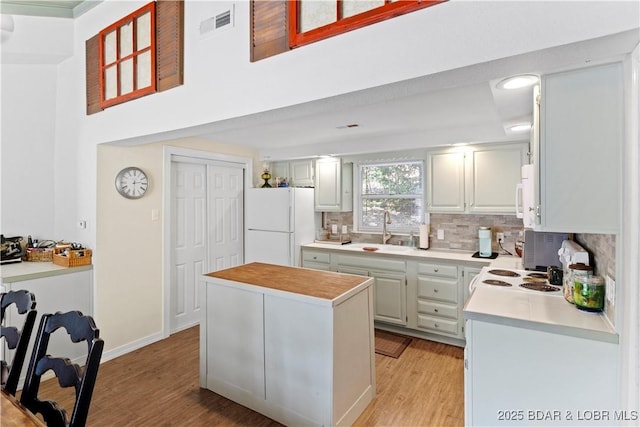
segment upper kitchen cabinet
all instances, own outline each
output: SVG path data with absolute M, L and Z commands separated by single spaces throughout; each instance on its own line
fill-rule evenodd
M 500 213 L 511 214 L 515 213 L 515 187 L 521 180 L 521 166 L 528 163 L 529 143 L 513 143 L 515 144 L 481 146 L 477 147 L 465 157 L 468 174 L 467 186 L 468 192 L 468 211 L 472 213 Z
M 427 209 L 431 212 L 444 212 L 451 213 L 464 212 L 466 207 L 465 202 L 465 177 L 464 160 L 465 154 L 461 151 L 448 151 L 429 152 L 427 155 Z
M 303 160 L 298 160 L 275 162 L 271 163 L 271 172 L 273 179 L 278 178 L 286 178 L 286 179 L 290 186 L 299 187 L 314 187 L 314 159 L 301 159 Z
M 536 229 L 559 232 L 606 233 L 616 234 L 619 230 L 620 180 L 621 149 L 623 137 L 623 70 L 621 62 L 543 76 L 541 83 L 540 116 L 540 139 L 534 137 L 534 177 L 537 212 L 536 219 Z
M 341 159 L 337 158 L 325 158 L 316 160 L 315 171 L 315 210 L 329 212 L 345 212 L 352 211 L 353 207 L 353 167 L 352 163 L 343 163 Z
M 521 166 L 526 163 L 529 147 L 527 142 L 492 145 L 479 145 L 465 150 L 453 149 L 427 152 L 427 208 L 429 212 L 446 213 L 489 213 L 510 214 L 515 213 L 514 198 L 516 185 L 520 182 Z

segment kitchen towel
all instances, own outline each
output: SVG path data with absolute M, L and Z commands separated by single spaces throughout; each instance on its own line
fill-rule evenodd
M 422 249 L 428 249 L 429 247 L 429 224 L 423 224 L 419 226 L 419 248 Z

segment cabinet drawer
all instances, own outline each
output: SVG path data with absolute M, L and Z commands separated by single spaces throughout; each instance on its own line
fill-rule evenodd
M 431 330 L 430 331 L 449 334 L 454 335 L 458 335 L 458 322 L 454 320 L 449 320 L 418 314 L 418 327 Z
M 303 250 L 303 261 L 317 262 L 324 263 L 330 263 L 330 253 L 325 252 L 311 251 Z
M 439 277 L 448 277 L 457 278 L 458 274 L 458 267 L 454 265 L 445 265 L 426 263 L 418 263 L 418 274 L 424 274 Z
M 458 303 L 458 280 L 453 280 L 439 279 L 427 277 L 418 277 L 418 297 L 454 303 Z
M 328 271 L 332 271 L 331 268 L 330 264 L 326 263 L 317 262 L 309 261 L 303 261 L 302 267 L 311 269 Z
M 406 272 L 406 265 L 405 261 L 395 260 L 385 258 L 381 258 L 377 256 L 370 256 L 366 255 L 362 256 L 345 255 L 339 254 L 337 257 L 337 262 L 339 266 L 352 266 L 372 270 L 380 270 L 389 271 Z
M 450 305 L 438 303 L 430 301 L 422 300 L 418 300 L 418 312 L 424 314 L 446 317 L 457 320 L 458 318 L 458 307 L 455 305 Z

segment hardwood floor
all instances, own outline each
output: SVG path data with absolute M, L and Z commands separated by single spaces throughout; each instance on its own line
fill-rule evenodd
M 199 343 L 198 326 L 173 335 L 167 339 L 102 364 L 98 376 L 88 420 L 88 426 L 207 426 L 214 425 L 237 426 L 278 426 L 276 422 L 205 389 L 199 389 Z M 356 426 L 464 426 L 463 387 L 463 349 L 456 347 L 414 338 L 409 346 L 398 359 L 376 354 L 377 396 L 357 421 Z M 42 383 L 41 390 L 45 397 L 61 402 L 70 411 L 72 391 L 67 389 L 63 395 L 54 379 Z

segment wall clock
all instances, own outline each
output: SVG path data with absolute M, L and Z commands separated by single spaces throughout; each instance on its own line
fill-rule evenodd
M 115 179 L 115 187 L 119 194 L 128 199 L 137 199 L 142 197 L 147 191 L 149 183 L 147 175 L 140 168 L 134 167 L 128 167 L 121 170 L 117 175 Z

